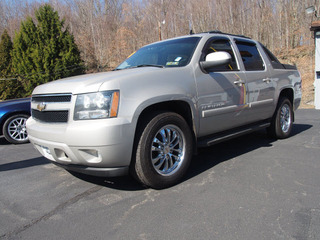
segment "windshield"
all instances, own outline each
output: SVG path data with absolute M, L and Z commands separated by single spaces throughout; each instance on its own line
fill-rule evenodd
M 190 61 L 192 57 L 194 51 L 201 37 L 186 37 L 188 38 L 183 38 L 171 40 L 166 41 L 153 44 L 143 47 L 136 52 L 128 58 L 115 69 L 116 70 L 139 67 L 145 67 L 149 66 L 158 67 L 182 67 L 187 65 Z

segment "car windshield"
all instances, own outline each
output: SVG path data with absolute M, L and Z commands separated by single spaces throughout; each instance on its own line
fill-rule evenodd
M 162 67 L 160 68 L 169 67 L 181 67 L 185 66 L 189 63 L 191 59 L 195 49 L 201 37 L 186 37 L 188 38 L 183 38 L 171 40 L 160 42 L 143 47 L 136 52 L 119 65 L 115 70 L 120 70 L 129 68 L 144 67 Z

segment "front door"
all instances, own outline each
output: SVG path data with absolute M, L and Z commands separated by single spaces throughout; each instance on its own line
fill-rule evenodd
M 233 48 L 228 38 L 219 37 L 215 37 L 207 43 L 203 52 L 204 53 L 201 60 L 204 60 L 206 55 L 212 52 L 221 51 L 227 52 L 231 55 L 232 59 L 231 63 L 227 66 L 217 67 L 207 70 L 207 73 L 201 72 L 196 75 L 196 78 L 198 90 L 198 103 L 200 119 L 199 137 L 219 132 L 235 127 L 240 126 L 244 123 L 245 119 L 246 103 L 247 99 L 246 88 L 246 76 L 244 72 L 239 70 L 239 65 L 236 60 Z

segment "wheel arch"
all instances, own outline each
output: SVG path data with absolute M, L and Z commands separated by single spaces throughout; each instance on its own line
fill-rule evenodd
M 279 95 L 278 102 L 279 104 L 279 100 L 283 97 L 287 98 L 290 102 L 293 107 L 294 101 L 294 92 L 292 88 L 284 88 L 286 89 L 282 89 Z M 294 116 L 294 111 L 293 114 L 293 122 L 295 117 Z
M 133 158 L 136 146 L 138 140 L 137 137 L 140 133 L 139 126 L 145 124 L 145 120 L 149 118 L 150 115 L 158 113 L 167 111 L 174 112 L 182 116 L 186 121 L 192 133 L 194 143 L 196 143 L 196 124 L 194 120 L 194 114 L 192 110 L 192 108 L 188 102 L 181 100 L 174 100 L 170 101 L 166 101 L 162 102 L 154 103 L 144 108 L 139 115 L 137 121 L 134 136 L 134 140 L 132 156 Z M 193 145 L 196 146 L 196 144 Z
M 137 126 L 149 115 L 155 112 L 168 111 L 174 112 L 180 115 L 185 119 L 193 133 L 195 132 L 195 123 L 193 120 L 194 118 L 192 110 L 190 106 L 186 101 L 180 100 L 174 100 L 172 101 L 168 101 L 156 103 L 150 105 L 143 110 L 140 114 L 137 121 Z
M 282 89 L 279 96 L 279 100 L 281 97 L 285 97 L 288 98 L 291 103 L 292 104 L 293 104 L 294 98 L 294 93 L 293 89 L 289 88 L 284 88 L 286 89 Z

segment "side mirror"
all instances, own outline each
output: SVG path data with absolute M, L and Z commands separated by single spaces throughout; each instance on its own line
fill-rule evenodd
M 205 70 L 215 67 L 231 64 L 231 56 L 230 54 L 226 52 L 221 51 L 219 52 L 214 52 L 207 55 L 205 61 L 201 61 L 200 64 L 201 67 Z

